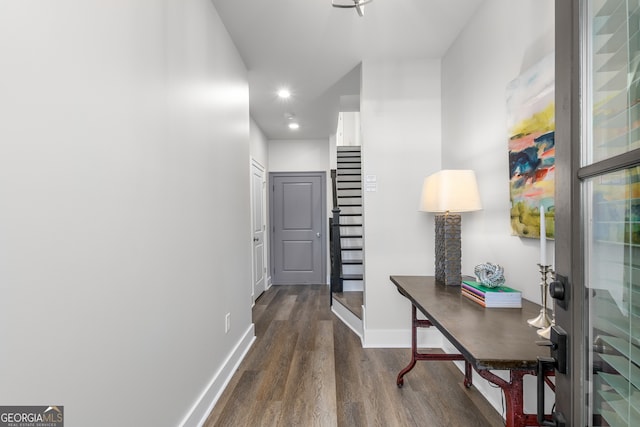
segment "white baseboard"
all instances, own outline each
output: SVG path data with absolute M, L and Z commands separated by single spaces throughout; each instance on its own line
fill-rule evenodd
M 363 348 L 411 348 L 411 329 L 368 329 L 365 325 Z M 442 348 L 443 336 L 437 329 L 433 328 L 427 329 L 418 329 L 417 334 L 418 346 L 421 348 Z
M 202 426 L 233 375 L 256 339 L 253 322 L 231 352 L 221 367 L 212 378 L 209 384 L 193 405 L 186 416 L 180 424 L 181 427 L 198 427 Z

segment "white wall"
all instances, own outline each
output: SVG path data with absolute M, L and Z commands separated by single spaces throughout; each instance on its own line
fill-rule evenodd
M 463 218 L 463 271 L 472 272 L 475 265 L 488 261 L 502 265 L 509 284 L 523 291 L 524 298 L 540 302 L 539 273 L 536 264 L 540 259 L 539 240 L 511 236 L 510 217 L 508 151 L 507 145 L 506 88 L 508 84 L 554 49 L 554 2 L 550 0 L 530 0 L 514 2 L 507 0 L 489 0 L 482 4 L 477 13 L 444 57 L 442 86 L 443 100 L 443 149 L 442 156 L 443 168 L 468 168 L 476 170 L 483 206 L 483 211 L 465 214 Z M 553 244 L 549 243 L 547 254 L 553 254 Z
M 506 116 L 506 88 L 508 84 L 554 49 L 554 2 L 550 0 L 486 0 L 444 57 L 442 63 L 442 158 L 443 168 L 475 169 L 484 209 L 478 212 L 464 214 L 462 231 L 463 251 L 463 272 L 472 272 L 475 265 L 488 261 L 502 265 L 509 284 L 523 291 L 523 297 L 540 303 L 540 278 L 536 264 L 539 260 L 539 241 L 535 239 L 524 239 L 511 235 L 510 222 L 509 179 Z M 481 378 L 474 376 L 474 382 L 499 411 L 502 404 L 499 390 L 492 388 Z M 535 388 L 531 377 L 526 377 L 525 410 L 535 412 Z M 547 253 L 553 255 L 553 243 L 548 243 Z
M 441 125 L 440 60 L 424 60 L 408 61 L 364 61 L 362 67 L 361 113 L 363 175 L 375 175 L 377 182 L 377 192 L 364 192 L 365 283 L 365 346 L 407 346 L 410 341 L 410 303 L 400 295 L 388 278 L 393 274 L 434 274 L 434 216 L 417 211 L 423 178 L 440 169 L 441 149 Z
M 330 150 L 329 138 L 325 139 L 297 140 L 270 140 L 268 157 L 269 159 L 269 172 L 325 171 L 328 173 L 330 161 L 329 156 L 329 148 Z
M 268 140 L 262 131 L 252 117 L 250 123 L 250 152 L 252 159 L 254 159 L 268 170 Z
M 354 112 L 340 112 L 338 116 L 338 121 L 336 137 L 337 139 L 337 146 L 361 146 L 360 121 L 360 114 L 359 110 Z
M 250 309 L 249 126 L 248 89 L 245 67 L 209 0 L 58 0 L 54 2 L 0 2 L 0 239 L 0 379 L 0 402 L 5 405 L 64 404 L 68 426 L 138 425 L 176 426 L 194 409 L 189 425 L 197 424 L 221 385 L 221 375 L 229 372 L 228 357 L 238 360 L 237 345 L 246 347 L 253 334 Z M 224 334 L 224 314 L 231 313 L 231 331 Z

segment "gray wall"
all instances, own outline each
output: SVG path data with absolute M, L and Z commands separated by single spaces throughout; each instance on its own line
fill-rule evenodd
M 238 344 L 253 336 L 250 308 L 249 129 L 248 87 L 245 67 L 209 0 L 58 0 L 54 2 L 0 2 L 0 304 L 0 402 L 5 405 L 64 404 L 68 426 L 139 425 L 176 426 L 194 409 L 197 416 L 206 410 L 203 393 L 215 392 L 216 380 Z M 231 312 L 231 330 L 225 335 L 224 315 Z

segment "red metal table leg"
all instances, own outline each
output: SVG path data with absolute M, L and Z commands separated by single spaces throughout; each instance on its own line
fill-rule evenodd
M 527 425 L 535 425 L 525 423 L 523 411 L 523 376 L 526 374 L 535 374 L 535 371 L 528 371 L 510 370 L 510 381 L 508 382 L 490 371 L 486 370 L 479 370 L 478 374 L 492 383 L 497 385 L 504 391 L 506 406 L 505 423 L 506 427 L 519 427 Z
M 465 360 L 465 375 L 464 384 L 466 388 L 471 388 L 473 384 L 472 380 L 472 376 L 473 370 L 472 366 L 469 362 Z
M 479 370 L 478 374 L 492 383 L 497 385 L 504 391 L 506 405 L 505 426 L 508 427 L 539 426 L 536 414 L 525 414 L 523 408 L 523 377 L 526 375 L 536 375 L 536 370 L 510 370 L 510 380 L 509 382 L 499 377 L 488 370 Z
M 417 345 L 417 327 L 427 328 L 432 326 L 431 322 L 426 319 L 418 319 L 416 307 L 412 303 L 412 335 L 411 360 L 407 366 L 398 373 L 396 384 L 401 388 L 404 384 L 404 375 L 413 369 L 418 360 L 452 361 L 455 360 L 465 360 L 461 354 L 444 354 L 440 353 L 430 354 L 418 352 Z M 465 361 L 465 385 L 470 388 L 471 385 L 471 365 Z
M 413 369 L 416 363 L 417 345 L 417 327 L 416 323 L 417 319 L 416 307 L 412 303 L 412 323 L 411 334 L 412 332 L 411 341 L 412 346 L 411 349 L 411 360 L 405 368 L 401 370 L 397 377 L 397 385 L 400 389 L 404 384 L 404 375 Z

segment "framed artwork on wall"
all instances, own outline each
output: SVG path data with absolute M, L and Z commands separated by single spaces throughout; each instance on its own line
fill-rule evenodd
M 507 121 L 511 212 L 510 210 L 512 234 L 522 237 L 540 238 L 541 222 L 544 217 L 546 238 L 553 238 L 555 233 L 554 223 L 555 213 L 554 191 L 555 179 L 555 142 L 554 57 L 553 52 L 510 83 L 507 87 Z

